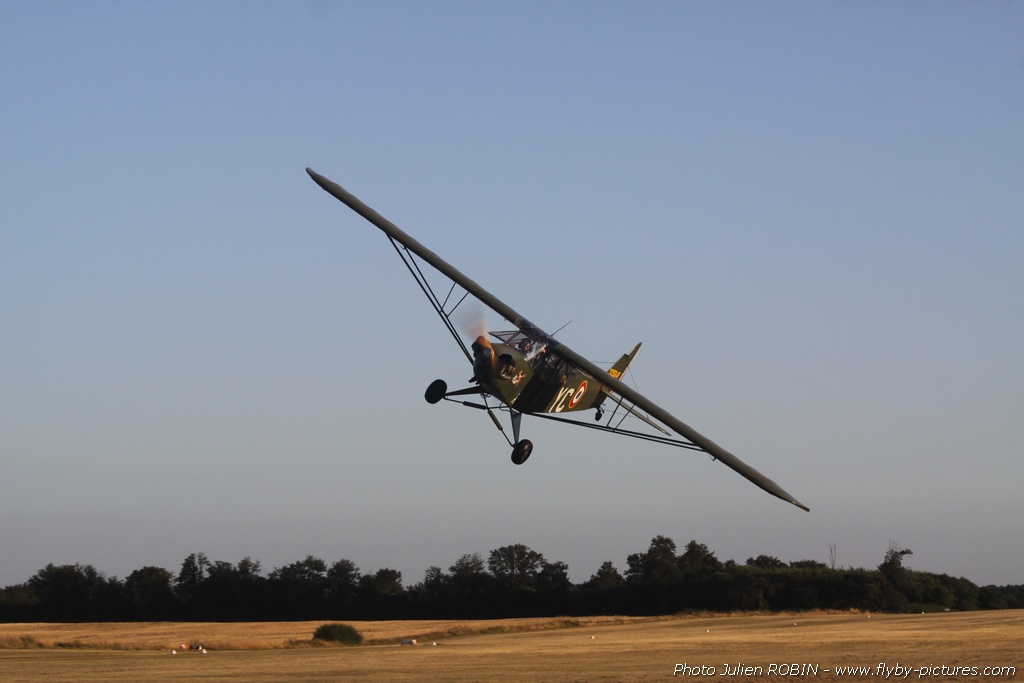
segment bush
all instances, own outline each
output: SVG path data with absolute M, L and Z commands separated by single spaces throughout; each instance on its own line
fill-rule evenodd
M 339 643 L 346 645 L 360 645 L 363 641 L 363 636 L 359 631 L 350 625 L 339 623 L 332 623 L 319 626 L 313 634 L 313 638 L 319 640 Z

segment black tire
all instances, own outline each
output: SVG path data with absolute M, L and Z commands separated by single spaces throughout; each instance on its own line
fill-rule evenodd
M 426 390 L 424 397 L 429 404 L 435 404 L 444 398 L 447 392 L 447 385 L 445 381 L 440 379 L 437 379 L 430 384 Z
M 517 465 L 522 465 L 531 455 L 533 445 L 531 441 L 525 439 L 520 441 L 514 446 L 511 458 L 513 463 Z

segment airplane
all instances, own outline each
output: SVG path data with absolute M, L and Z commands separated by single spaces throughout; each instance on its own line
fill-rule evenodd
M 487 412 L 513 449 L 511 459 L 519 466 L 532 454 L 533 442 L 520 438 L 522 415 L 529 415 L 707 453 L 765 491 L 804 510 L 810 509 L 767 477 L 621 381 L 641 345 L 621 357 L 607 372 L 522 317 L 519 313 L 334 182 L 307 167 L 306 172 L 323 189 L 385 233 L 472 366 L 472 376 L 467 387 L 450 392 L 444 379 L 434 380 L 425 391 L 425 401 L 434 405 L 445 399 Z M 514 326 L 515 330 L 476 334 L 468 348 L 452 319 L 453 313 L 470 295 Z M 416 257 L 433 267 L 453 284 L 443 299 L 428 283 Z M 621 427 L 626 416 L 635 417 L 658 431 L 657 435 Z M 513 434 L 510 440 L 487 398 L 497 401 L 496 409 L 509 413 Z M 592 424 L 566 416 L 588 410 L 596 411 Z M 483 403 L 459 399 L 477 395 Z M 603 423 L 607 408 L 612 412 Z

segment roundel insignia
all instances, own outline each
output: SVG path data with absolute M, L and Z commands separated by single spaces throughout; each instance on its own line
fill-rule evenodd
M 587 389 L 587 382 L 585 379 L 580 385 L 576 392 L 572 397 L 569 403 L 569 408 L 571 409 L 575 407 L 583 397 L 586 393 Z

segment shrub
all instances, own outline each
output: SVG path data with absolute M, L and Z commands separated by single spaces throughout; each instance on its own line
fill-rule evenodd
M 363 641 L 363 636 L 359 631 L 350 625 L 339 623 L 330 623 L 319 626 L 313 634 L 313 638 L 319 640 L 339 643 L 346 645 L 360 645 Z

